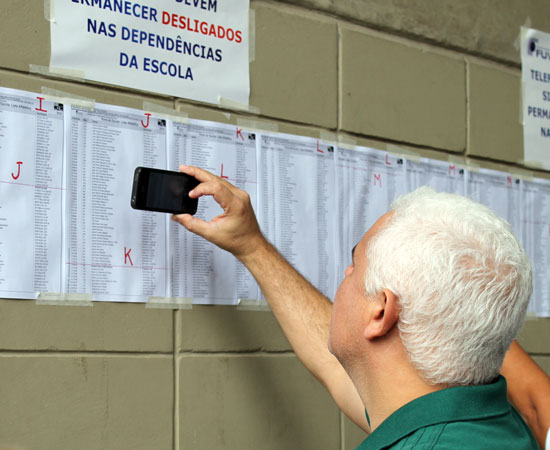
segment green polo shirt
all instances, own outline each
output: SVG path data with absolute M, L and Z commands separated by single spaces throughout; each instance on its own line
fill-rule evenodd
M 480 450 L 539 450 L 536 441 L 528 427 L 507 399 L 507 388 L 505 379 L 500 375 L 494 383 L 485 385 L 453 387 L 425 395 L 403 406 L 387 418 L 356 450 L 406 449 L 411 450 L 452 450 L 457 449 Z

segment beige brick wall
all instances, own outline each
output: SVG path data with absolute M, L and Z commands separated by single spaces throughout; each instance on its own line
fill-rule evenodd
M 534 27 L 550 31 L 550 21 L 545 0 L 499 2 L 498 13 L 476 1 L 418 0 L 406 2 L 335 0 L 251 1 L 255 14 L 255 57 L 251 65 L 251 105 L 260 109 L 260 115 L 241 115 L 185 100 L 88 83 L 50 78 L 29 72 L 29 65 L 49 65 L 49 24 L 45 19 L 41 0 L 3 0 L 0 9 L 0 86 L 40 92 L 46 86 L 106 103 L 141 108 L 144 100 L 185 111 L 190 117 L 235 123 L 239 120 L 256 120 L 283 132 L 315 136 L 328 131 L 381 149 L 394 144 L 440 160 L 451 155 L 474 158 L 482 167 L 522 167 L 522 130 L 519 124 L 519 54 L 513 45 L 521 26 L 529 17 Z M 298 362 L 270 312 L 236 311 L 229 307 L 200 307 L 178 311 L 147 309 L 139 304 L 96 303 L 93 307 L 41 306 L 32 301 L 0 300 L 0 447 L 43 450 L 200 449 L 351 449 L 363 439 L 362 433 L 341 415 L 328 395 Z M 550 372 L 550 320 L 528 319 L 519 340 L 546 372 Z

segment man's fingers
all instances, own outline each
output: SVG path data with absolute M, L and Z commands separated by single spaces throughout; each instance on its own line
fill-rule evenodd
M 200 184 L 189 193 L 192 198 L 196 198 L 207 195 L 212 196 L 225 212 L 229 206 L 234 195 L 228 187 L 224 184 L 217 180 L 215 181 L 204 182 Z
M 182 172 L 192 176 L 202 183 L 208 182 L 212 182 L 216 181 L 227 187 L 231 191 L 238 189 L 227 181 L 222 179 L 219 177 L 208 171 L 195 166 L 180 164 L 180 172 Z
M 193 166 L 186 165 L 180 164 L 179 168 L 181 173 L 182 172 L 194 177 L 201 182 L 212 181 L 219 178 L 210 172 L 200 168 Z
M 171 219 L 183 225 L 187 230 L 204 237 L 208 234 L 209 223 L 201 219 L 196 218 L 189 214 L 181 214 L 179 215 L 173 215 Z

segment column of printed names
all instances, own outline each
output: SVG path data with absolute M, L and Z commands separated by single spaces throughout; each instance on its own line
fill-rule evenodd
M 60 268 L 61 252 L 62 164 L 63 140 L 63 105 L 46 101 L 41 96 L 26 92 L 0 88 L 0 296 L 10 298 L 35 298 L 39 292 L 61 292 L 61 272 Z
M 521 241 L 530 258 L 533 268 L 533 293 L 528 311 L 535 313 L 540 317 L 550 317 L 550 278 L 548 274 L 550 261 L 550 181 L 541 179 L 522 180 L 523 205 Z
M 421 158 L 418 160 L 405 160 L 406 168 L 407 190 L 408 192 L 412 191 L 421 186 L 429 186 L 438 192 L 445 192 L 465 195 L 466 189 L 466 181 L 465 170 L 453 163 L 425 158 Z
M 324 143 L 316 139 L 280 134 L 262 134 L 260 143 L 259 156 L 260 187 L 259 194 L 259 217 L 262 230 L 267 237 L 292 264 L 315 286 L 324 294 L 332 298 L 336 289 L 335 274 L 335 222 L 336 199 L 334 187 L 334 145 Z
M 171 297 L 193 298 L 193 303 L 234 304 L 240 299 L 257 299 L 259 295 L 256 282 L 247 270 L 232 255 L 184 229 L 181 225 L 171 221 L 170 229 Z M 169 123 L 169 170 L 178 170 L 179 164 L 189 164 L 203 168 L 223 178 L 249 193 L 252 205 L 256 206 L 257 188 L 256 165 L 256 137 L 255 133 L 245 131 L 238 127 L 209 122 L 192 120 L 185 124 L 174 122 Z M 223 212 L 210 196 L 199 199 L 199 206 L 196 217 L 209 220 Z
M 346 148 L 342 146 L 338 148 L 336 164 L 336 189 L 338 193 L 338 237 L 339 241 L 338 250 L 338 280 L 344 277 L 345 268 L 351 264 L 351 253 L 353 248 L 362 238 L 365 233 L 376 221 L 382 215 L 387 212 L 392 201 L 399 195 L 405 193 L 405 175 L 403 159 L 394 155 L 364 147 Z
M 167 228 L 165 214 L 132 210 L 130 200 L 135 166 L 166 167 L 166 126 L 164 120 L 154 118 L 139 111 L 97 104 L 93 111 L 72 107 L 67 113 L 66 157 L 65 258 L 65 290 L 71 293 L 92 293 L 94 300 L 145 301 L 149 296 L 166 296 L 166 266 Z
M 521 233 L 521 180 L 507 173 L 483 168 L 476 171 L 469 170 L 467 174 L 467 195 L 474 200 L 487 206 L 510 224 L 511 229 L 518 239 L 520 239 Z

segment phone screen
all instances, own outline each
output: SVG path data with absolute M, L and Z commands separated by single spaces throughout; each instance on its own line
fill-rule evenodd
M 196 212 L 198 200 L 189 198 L 188 192 L 194 188 L 198 183 L 196 179 L 188 175 L 182 173 L 163 170 L 146 168 L 141 167 L 136 169 L 132 201 L 132 207 L 139 209 L 173 213 L 182 213 L 184 212 L 192 214 Z

